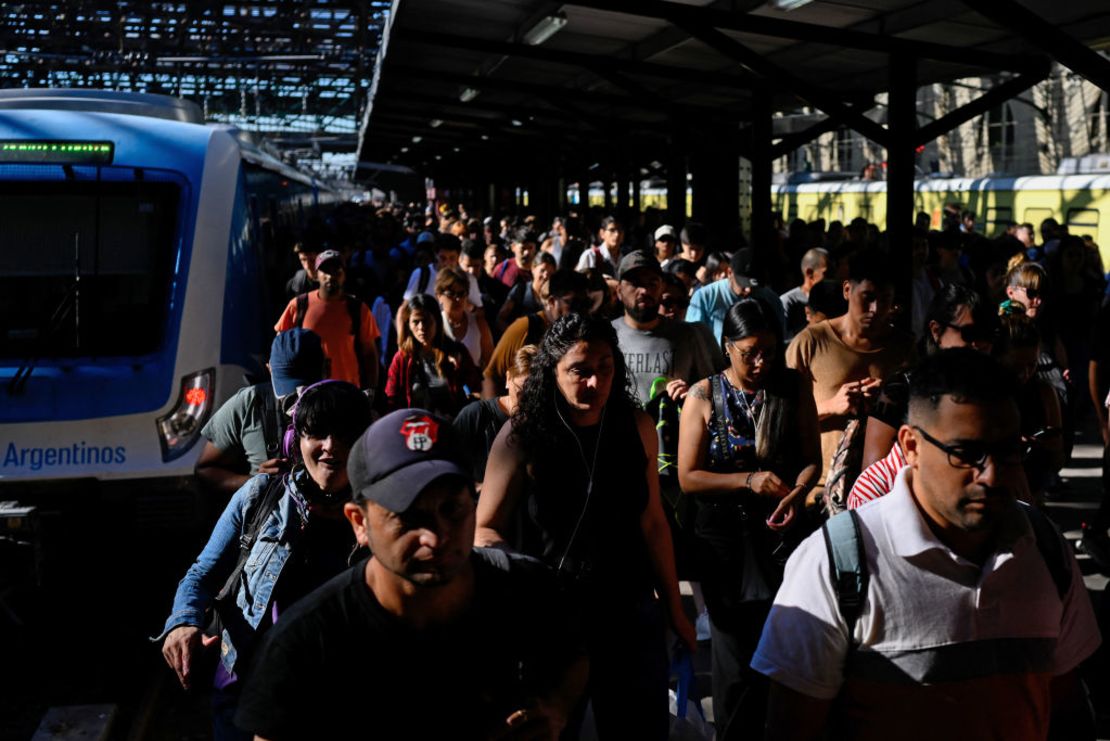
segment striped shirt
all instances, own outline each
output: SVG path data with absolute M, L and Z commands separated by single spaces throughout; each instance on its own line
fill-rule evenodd
M 896 440 L 888 455 L 867 467 L 856 480 L 848 496 L 846 505 L 848 509 L 854 509 L 868 502 L 886 495 L 892 490 L 897 474 L 907 463 L 905 456 Z

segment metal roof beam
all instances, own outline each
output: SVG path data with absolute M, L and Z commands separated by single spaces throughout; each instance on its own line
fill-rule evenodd
M 915 133 L 915 147 L 925 144 L 980 115 L 994 107 L 1021 94 L 1047 77 L 1052 69 L 1047 62 L 1039 73 L 1027 73 L 1013 78 L 993 87 L 975 100 L 920 128 Z
M 1054 59 L 1106 91 L 1110 91 L 1110 61 L 1043 18 L 1013 0 L 963 0 L 964 4 L 994 23 L 1019 35 L 1027 42 L 1051 55 Z
M 1035 61 L 1027 55 L 1014 55 L 862 32 L 854 30 L 735 12 L 726 9 L 708 8 L 658 0 L 569 0 L 569 4 L 631 15 L 664 19 L 679 24 L 674 20 L 677 16 L 689 22 L 757 35 L 774 37 L 887 54 L 902 53 L 915 57 L 956 63 L 985 68 L 1030 72 Z M 991 4 L 991 0 L 972 0 L 976 3 Z M 1003 0 L 1006 5 L 1012 4 L 1012 0 Z
M 773 160 L 790 153 L 815 139 L 823 134 L 834 130 L 840 127 L 841 121 L 831 117 L 826 118 L 800 131 L 784 136 L 771 147 L 771 159 Z
M 442 48 L 449 48 L 523 58 L 539 61 L 582 67 L 591 70 L 598 66 L 619 72 L 663 78 L 685 83 L 712 84 L 735 89 L 763 85 L 763 80 L 747 74 L 739 75 L 683 68 L 604 55 L 599 55 L 550 49 L 538 46 L 464 37 L 451 34 L 421 32 L 405 40 L 410 42 L 423 43 Z
M 455 98 L 442 98 L 432 95 L 418 93 L 400 89 L 389 89 L 388 94 L 383 96 L 379 104 L 395 101 L 404 101 L 429 106 L 438 106 L 473 111 L 485 111 L 517 117 L 524 115 L 521 106 L 493 102 L 485 98 L 476 99 L 465 103 Z M 550 107 L 543 109 L 536 109 L 532 115 L 543 118 L 560 119 L 566 121 L 580 121 L 580 117 L 561 107 Z
M 658 101 L 619 95 L 612 95 L 555 86 L 514 81 L 484 76 L 425 70 L 409 67 L 391 66 L 386 74 L 406 76 L 414 79 L 453 84 L 479 89 L 483 88 L 520 94 L 544 100 L 589 103 L 605 106 L 619 106 L 659 112 L 661 106 Z M 704 106 L 683 105 L 687 111 L 717 118 L 723 114 L 721 109 Z
M 690 20 L 684 13 L 676 12 L 672 21 L 677 26 L 723 55 L 744 65 L 755 72 L 780 83 L 787 89 L 834 118 L 849 126 L 873 141 L 885 146 L 888 140 L 887 130 L 849 106 L 844 105 L 839 97 L 828 92 L 820 86 L 803 79 L 771 62 L 767 58 L 718 30 L 702 22 Z

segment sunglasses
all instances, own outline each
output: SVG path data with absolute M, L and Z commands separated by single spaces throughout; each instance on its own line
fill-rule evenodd
M 468 293 L 461 292 L 446 291 L 442 291 L 440 295 L 444 296 L 454 301 L 460 301 L 468 297 Z
M 927 442 L 946 453 L 950 466 L 959 469 L 975 469 L 982 474 L 989 457 L 999 466 L 1007 466 L 1020 465 L 1027 457 L 1027 448 L 1018 442 L 1010 441 L 995 444 L 991 444 L 975 441 L 953 444 L 946 444 L 931 436 L 920 427 L 915 425 L 913 429 L 917 430 Z
M 742 362 L 749 365 L 759 362 L 769 362 L 777 356 L 778 349 L 774 345 L 769 347 L 757 348 L 745 351 L 739 351 L 737 354 Z
M 994 338 L 990 330 L 974 323 L 970 324 L 958 325 L 947 322 L 944 326 L 950 329 L 956 330 L 964 343 L 971 344 L 979 342 L 992 342 Z
M 689 301 L 678 297 L 667 296 L 660 299 L 660 305 L 665 308 L 669 309 L 674 308 L 689 306 Z
M 1042 296 L 1042 292 L 1036 288 L 1031 288 L 1019 285 L 1014 287 L 1020 289 L 1024 291 L 1027 297 L 1031 300 L 1037 299 L 1038 297 Z

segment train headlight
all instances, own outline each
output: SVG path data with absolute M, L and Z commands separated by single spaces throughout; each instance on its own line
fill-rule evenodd
M 173 460 L 185 454 L 199 439 L 201 430 L 210 415 L 213 403 L 214 369 L 208 369 L 185 376 L 182 380 L 181 392 L 175 405 L 166 416 L 160 417 L 156 421 L 164 461 Z

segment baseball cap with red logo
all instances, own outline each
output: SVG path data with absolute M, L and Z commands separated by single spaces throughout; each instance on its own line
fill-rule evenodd
M 355 443 L 348 458 L 348 474 L 355 503 L 372 501 L 395 513 L 405 512 L 427 485 L 443 477 L 458 477 L 472 483 L 471 469 L 457 435 L 450 421 L 418 407 L 392 412 L 371 425 Z

